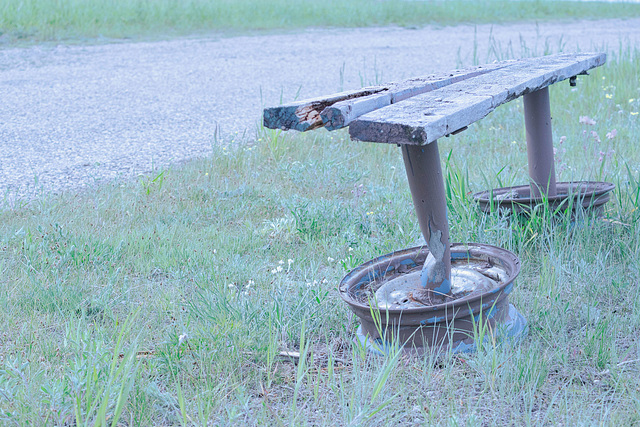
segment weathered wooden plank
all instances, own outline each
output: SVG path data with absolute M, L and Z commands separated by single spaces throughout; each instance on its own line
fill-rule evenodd
M 606 54 L 580 53 L 582 54 L 564 54 L 517 61 L 495 71 L 453 84 L 440 89 L 405 100 L 365 114 L 351 123 L 349 129 L 351 137 L 356 140 L 399 144 L 412 144 L 421 145 L 429 143 L 463 128 L 484 117 L 500 105 L 528 93 L 541 89 L 559 81 L 564 80 L 601 65 L 606 61 Z
M 378 86 L 374 87 L 369 87 L 351 91 L 346 91 L 328 96 L 309 99 L 274 107 L 264 109 L 263 116 L 263 123 L 265 127 L 272 129 L 277 129 L 305 131 L 314 129 L 323 126 L 323 123 L 319 113 L 327 107 L 341 101 L 361 97 L 365 97 L 386 90 L 388 86 Z
M 478 66 L 450 72 L 409 79 L 401 82 L 369 87 L 296 102 L 264 109 L 263 121 L 265 128 L 278 129 L 305 131 L 324 126 L 329 130 L 333 130 L 344 127 L 357 117 L 361 115 L 396 102 L 464 80 L 484 74 L 506 66 L 512 61 L 506 61 L 500 63 Z
M 433 91 L 458 82 L 469 79 L 506 67 L 516 61 L 505 61 L 498 63 L 458 70 L 448 73 L 417 78 L 390 85 L 387 90 L 365 97 L 358 98 L 341 101 L 325 108 L 321 113 L 321 118 L 327 130 L 334 130 L 345 127 L 358 117 L 367 113 L 421 94 Z

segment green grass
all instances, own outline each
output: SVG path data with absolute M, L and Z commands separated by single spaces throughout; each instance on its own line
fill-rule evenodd
M 368 357 L 351 342 L 357 323 L 337 294 L 336 284 L 348 270 L 373 257 L 415 244 L 419 236 L 399 151 L 393 146 L 349 142 L 345 133 L 318 131 L 302 135 L 263 130 L 258 140 L 237 148 L 215 148 L 212 157 L 151 174 L 137 181 L 112 183 L 85 193 L 41 197 L 24 206 L 0 212 L 0 424 L 85 424 L 193 425 L 222 424 L 426 424 L 513 425 L 546 423 L 631 425 L 640 421 L 639 343 L 640 197 L 639 104 L 640 56 L 637 51 L 617 52 L 606 66 L 580 78 L 575 92 L 565 83 L 551 88 L 555 141 L 564 135 L 560 179 L 604 179 L 618 184 L 605 215 L 608 222 L 588 218 L 578 227 L 566 220 L 551 222 L 544 212 L 520 221 L 479 214 L 468 194 L 486 188 L 527 182 L 521 100 L 509 103 L 458 136 L 440 141 L 447 180 L 452 240 L 494 244 L 517 252 L 524 266 L 511 299 L 530 321 L 530 335 L 515 347 L 487 342 L 476 354 L 408 359 L 394 353 L 385 358 Z M 298 365 L 279 356 L 283 349 L 303 353 Z M 582 114 L 596 119 L 595 126 L 578 123 Z M 616 128 L 619 135 L 609 141 L 604 135 Z M 582 130 L 598 132 L 600 144 Z
M 450 25 L 464 22 L 483 23 L 497 23 L 527 20 L 546 20 L 625 18 L 640 16 L 640 5 L 624 3 L 618 4 L 589 2 L 581 3 L 540 0 L 524 1 L 488 0 L 478 1 L 455 0 L 441 1 L 414 1 L 330 0 L 322 1 L 300 0 L 152 0 L 0 0 L 0 35 L 10 42 L 22 40 L 38 41 L 47 40 L 82 40 L 99 38 L 162 37 L 216 31 L 225 33 L 272 30 L 284 30 L 314 27 L 357 27 L 390 25 L 421 26 L 429 24 Z
M 350 142 L 345 132 L 297 134 L 262 129 L 258 139 L 236 148 L 215 147 L 211 157 L 150 174 L 136 181 L 114 182 L 80 194 L 44 195 L 25 205 L 0 211 L 0 423 L 24 425 L 166 425 L 251 424 L 392 425 L 416 423 L 465 425 L 582 424 L 630 425 L 640 422 L 640 303 L 640 171 L 640 115 L 640 53 L 633 50 L 611 54 L 609 64 L 579 79 L 575 92 L 565 83 L 551 87 L 555 141 L 563 137 L 560 179 L 607 179 L 618 186 L 602 221 L 588 217 L 577 226 L 566 220 L 551 222 L 544 212 L 519 221 L 479 214 L 468 194 L 490 187 L 528 182 L 521 101 L 511 102 L 457 136 L 439 141 L 447 178 L 452 241 L 491 243 L 517 252 L 523 267 L 511 300 L 530 321 L 530 334 L 515 347 L 487 341 L 477 353 L 412 359 L 393 353 L 387 357 L 367 357 L 352 341 L 357 322 L 337 295 L 337 283 L 347 271 L 372 257 L 414 245 L 419 236 L 399 150 L 394 146 Z M 283 349 L 302 353 L 298 365 L 278 355 Z M 580 124 L 579 115 L 593 117 L 595 125 Z M 604 136 L 615 128 L 618 134 L 612 140 Z M 589 132 L 599 133 L 599 144 Z

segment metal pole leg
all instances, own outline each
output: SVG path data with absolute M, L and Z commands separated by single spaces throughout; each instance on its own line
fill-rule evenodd
M 448 294 L 451 289 L 451 261 L 449 231 L 446 209 L 446 202 L 444 182 L 440 161 L 437 141 L 423 146 L 403 145 L 402 150 L 405 166 L 414 205 L 421 230 L 429 248 L 431 255 L 425 263 L 422 275 L 422 285 L 440 294 Z
M 557 195 L 555 172 L 550 108 L 548 87 L 533 92 L 523 96 L 528 159 L 529 173 L 532 180 L 531 187 L 531 197 L 541 197 L 542 195 L 553 196 Z

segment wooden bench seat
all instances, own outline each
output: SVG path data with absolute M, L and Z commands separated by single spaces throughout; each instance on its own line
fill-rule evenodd
M 473 77 L 444 87 L 368 113 L 351 122 L 349 129 L 351 138 L 359 140 L 385 143 L 422 145 L 456 132 L 483 118 L 499 106 L 521 96 L 544 88 L 554 83 L 570 78 L 604 63 L 607 58 L 604 54 L 574 54 L 516 61 L 487 73 Z
M 352 139 L 373 142 L 422 145 L 456 132 L 484 117 L 497 107 L 518 97 L 546 87 L 554 83 L 582 74 L 606 62 L 606 55 L 601 53 L 577 53 L 508 61 L 407 80 L 403 82 L 365 88 L 265 109 L 264 114 L 264 124 L 266 128 L 305 131 L 322 127 L 332 130 L 348 126 Z

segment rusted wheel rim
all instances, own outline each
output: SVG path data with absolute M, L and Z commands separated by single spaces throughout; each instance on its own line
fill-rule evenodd
M 615 188 L 614 184 L 606 182 L 584 181 L 556 183 L 557 195 L 546 198 L 549 204 L 557 206 L 568 201 L 570 198 L 574 201 L 580 201 L 583 207 L 597 206 L 601 206 L 609 200 L 609 193 Z M 483 209 L 492 204 L 503 207 L 503 206 L 520 205 L 529 207 L 543 203 L 543 199 L 538 197 L 531 197 L 531 190 L 529 184 L 520 186 L 508 187 L 482 191 L 473 195 L 473 198 L 478 201 Z
M 413 324 L 410 319 L 416 316 L 420 318 L 438 311 L 445 311 L 453 314 L 463 307 L 482 306 L 482 301 L 489 293 L 493 300 L 512 291 L 513 283 L 520 271 L 520 262 L 516 255 L 507 250 L 490 245 L 473 243 L 464 244 L 454 243 L 451 249 L 452 259 L 468 258 L 477 259 L 484 259 L 489 258 L 493 262 L 499 263 L 506 271 L 508 278 L 496 288 L 485 294 L 476 295 L 469 298 L 463 298 L 437 305 L 421 307 L 400 309 L 378 309 L 391 317 L 403 317 L 403 324 Z M 339 290 L 342 298 L 358 316 L 368 314 L 372 309 L 368 303 L 361 302 L 357 292 L 366 292 L 371 283 L 386 276 L 397 274 L 399 267 L 403 265 L 410 269 L 420 266 L 428 254 L 428 248 L 424 246 L 405 249 L 393 252 L 373 259 L 359 266 L 344 277 L 340 283 Z

